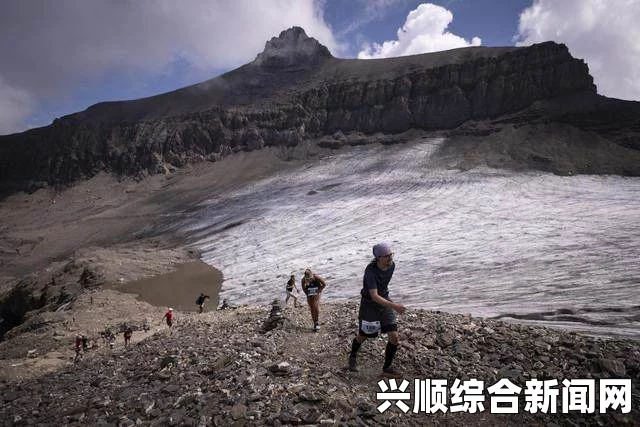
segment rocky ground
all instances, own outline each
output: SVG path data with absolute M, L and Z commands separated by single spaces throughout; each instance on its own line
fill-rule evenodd
M 174 328 L 160 327 L 158 331 L 140 339 L 140 332 L 134 332 L 135 344 L 125 349 L 120 334 L 114 350 L 104 346 L 88 351 L 81 361 L 35 379 L 0 382 L 0 425 L 54 424 L 59 425 L 297 425 L 301 424 L 350 425 L 611 425 L 615 424 L 640 425 L 640 344 L 632 341 L 602 340 L 559 331 L 423 310 L 409 311 L 400 318 L 401 344 L 396 361 L 410 383 L 409 411 L 405 414 L 395 405 L 381 413 L 376 409 L 384 400 L 377 400 L 385 340 L 373 339 L 364 344 L 359 356 L 360 370 L 355 373 L 346 370 L 346 359 L 357 314 L 357 302 L 323 304 L 321 308 L 322 329 L 313 334 L 308 309 L 288 307 L 268 321 L 272 307 L 247 307 L 201 314 L 178 312 Z M 528 379 L 579 379 L 632 378 L 632 411 L 624 415 L 620 409 L 599 415 L 599 399 L 595 401 L 596 414 L 563 413 L 560 405 L 557 414 L 531 414 L 524 410 L 524 392 L 520 396 L 519 414 L 491 414 L 487 387 L 506 377 L 522 388 Z M 447 379 L 450 387 L 456 378 L 462 380 L 473 378 L 485 381 L 485 410 L 477 413 L 414 413 L 414 379 Z
M 110 248 L 116 245 L 128 244 L 133 251 L 154 249 L 157 242 L 140 241 L 154 234 L 154 226 L 170 222 L 189 208 L 230 188 L 236 188 L 279 170 L 297 166 L 302 162 L 297 159 L 313 158 L 320 150 L 302 145 L 291 150 L 267 149 L 250 153 L 237 153 L 216 163 L 204 162 L 160 175 L 151 176 L 138 180 L 102 174 L 69 187 L 46 187 L 29 194 L 20 192 L 0 200 L 0 295 L 24 276 L 49 267 L 52 262 L 67 261 L 78 251 L 85 251 L 89 248 Z M 172 236 L 164 236 L 165 244 Z M 182 246 L 181 241 L 173 246 Z
M 41 295 L 47 294 L 47 303 L 42 307 L 26 312 L 22 323 L 8 331 L 0 342 L 0 379 L 17 380 L 36 377 L 64 366 L 69 363 L 73 355 L 71 344 L 76 334 L 81 333 L 100 344 L 100 334 L 107 326 L 117 331 L 130 324 L 137 330 L 141 330 L 144 324 L 148 324 L 151 333 L 159 327 L 161 318 L 169 305 L 181 310 L 196 310 L 195 298 L 203 291 L 212 297 L 205 305 L 205 311 L 217 307 L 221 273 L 202 262 L 194 259 L 196 254 L 185 249 L 171 249 L 159 241 L 147 241 L 142 245 L 102 248 L 94 248 L 74 257 L 70 261 L 34 274 L 29 286 Z M 79 284 L 88 271 L 97 282 L 89 287 Z M 25 303 L 21 297 L 5 303 L 4 309 L 10 308 L 9 303 L 19 306 Z M 149 335 L 137 333 L 133 340 L 137 341 Z M 45 290 L 37 290 L 42 284 Z
M 74 357 L 73 340 L 77 333 L 83 334 L 95 342 L 94 351 L 107 345 L 101 338 L 100 333 L 108 326 L 114 330 L 125 324 L 132 325 L 138 330 L 133 337 L 134 343 L 149 336 L 160 328 L 160 320 L 164 313 L 163 309 L 137 300 L 134 295 L 126 294 L 111 290 L 100 290 L 84 293 L 62 310 L 38 313 L 29 318 L 24 324 L 10 332 L 4 341 L 0 342 L 0 381 L 17 382 L 39 377 L 71 365 Z M 146 323 L 150 326 L 150 331 L 144 333 L 141 326 Z
M 140 180 L 123 179 L 103 174 L 69 188 L 47 187 L 30 194 L 18 193 L 0 201 L 0 343 L 0 378 L 31 377 L 31 366 L 51 368 L 65 362 L 64 352 L 76 332 L 95 334 L 112 318 L 126 320 L 142 311 L 149 317 L 155 316 L 160 309 L 151 305 L 141 308 L 133 295 L 112 294 L 103 312 L 75 300 L 83 292 L 101 292 L 108 288 L 143 295 L 154 306 L 177 305 L 193 305 L 196 295 L 205 290 L 212 296 L 211 305 L 217 304 L 217 290 L 201 289 L 204 283 L 218 288 L 222 279 L 219 273 L 212 269 L 211 277 L 203 282 L 194 281 L 191 274 L 178 275 L 174 282 L 182 280 L 179 293 L 157 280 L 144 290 L 139 289 L 141 279 L 175 271 L 181 265 L 198 260 L 197 252 L 184 247 L 184 243 L 169 233 L 159 236 L 154 231 L 155 226 L 172 222 L 175 215 L 218 193 L 281 169 L 294 166 L 310 154 L 301 146 L 292 151 L 271 150 L 249 153 L 238 153 L 215 163 L 205 163 Z M 32 349 L 37 356 L 24 363 L 13 360 L 24 355 Z M 87 306 L 93 310 L 85 316 L 80 314 Z M 50 334 L 44 340 L 39 331 L 46 331 Z M 72 320 L 83 317 L 82 325 Z
M 361 353 L 361 371 L 353 374 L 345 370 L 346 357 L 355 326 L 357 302 L 324 304 L 322 332 L 312 334 L 307 308 L 289 309 L 264 333 L 270 307 L 246 307 L 229 311 L 210 311 L 200 315 L 187 311 L 201 285 L 188 273 L 178 277 L 186 303 L 176 304 L 175 286 L 161 287 L 157 274 L 174 274 L 181 266 L 194 263 L 198 254 L 185 248 L 171 236 L 154 236 L 153 224 L 171 222 L 172 216 L 222 191 L 284 168 L 291 168 L 332 149 L 300 144 L 290 151 L 272 150 L 237 154 L 213 164 L 202 164 L 136 182 L 101 175 L 68 189 L 46 188 L 31 194 L 20 193 L 3 200 L 0 207 L 0 296 L 4 309 L 29 306 L 21 325 L 8 332 L 0 344 L 0 425 L 45 424 L 161 424 L 245 425 L 260 424 L 324 424 L 372 425 L 379 424 L 512 425 L 516 423 L 539 425 L 640 424 L 640 343 L 631 341 L 601 340 L 563 332 L 428 311 L 413 311 L 401 316 L 402 345 L 397 358 L 413 391 L 413 379 L 482 380 L 488 386 L 505 377 L 523 388 L 527 379 L 632 378 L 632 413 L 624 414 L 619 410 L 604 414 L 529 414 L 524 411 L 523 395 L 519 415 L 490 415 L 488 396 L 482 413 L 405 414 L 395 405 L 380 415 L 376 398 L 385 340 L 366 342 Z M 125 323 L 134 326 L 133 345 L 125 350 L 120 333 L 112 350 L 99 336 L 107 325 L 117 333 Z M 126 291 L 162 297 L 177 308 L 177 323 L 170 332 L 160 320 L 166 308 L 158 301 L 147 302 Z M 79 363 L 73 363 L 72 338 L 77 332 L 88 334 L 96 342 Z M 13 289 L 24 289 L 24 293 L 7 300 Z M 209 276 L 218 286 L 221 279 L 217 271 Z M 148 280 L 143 289 L 137 287 L 142 279 Z M 208 308 L 215 307 L 214 292 Z
M 459 170 L 468 170 L 483 165 L 499 169 L 520 170 L 541 170 L 564 176 L 580 174 L 615 174 L 625 176 L 637 176 L 640 171 L 640 153 L 636 150 L 630 150 L 601 136 L 594 132 L 586 131 L 565 123 L 547 123 L 543 122 L 517 123 L 527 112 L 494 121 L 470 122 L 449 133 L 449 139 L 438 151 L 434 157 L 435 161 Z M 508 119 L 512 123 L 504 123 Z M 638 139 L 629 136 L 634 141 Z

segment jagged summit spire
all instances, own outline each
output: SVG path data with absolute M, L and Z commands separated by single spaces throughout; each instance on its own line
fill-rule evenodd
M 308 36 L 303 28 L 295 26 L 286 30 L 282 31 L 278 37 L 274 37 L 265 43 L 265 48 L 262 53 L 258 54 L 253 63 L 262 67 L 275 68 L 284 68 L 294 66 L 306 66 L 315 64 L 323 59 L 333 57 L 328 48 L 321 44 L 315 39 Z

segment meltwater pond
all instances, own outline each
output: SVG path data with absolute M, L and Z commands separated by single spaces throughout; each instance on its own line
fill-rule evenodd
M 275 296 L 284 297 L 284 283 L 293 271 L 298 279 L 306 266 L 327 279 L 326 299 L 357 298 L 372 245 L 380 241 L 391 242 L 395 253 L 396 271 L 390 287 L 392 298 L 409 306 L 492 317 L 506 317 L 575 329 L 601 335 L 621 335 L 640 338 L 640 179 L 614 176 L 583 176 L 561 177 L 545 173 L 520 173 L 481 169 L 464 172 L 431 167 L 429 156 L 442 139 L 426 139 L 410 144 L 390 146 L 371 145 L 342 151 L 291 172 L 283 172 L 208 200 L 186 215 L 177 226 L 193 245 L 203 250 L 203 260 L 223 272 L 222 296 L 236 303 L 270 302 Z

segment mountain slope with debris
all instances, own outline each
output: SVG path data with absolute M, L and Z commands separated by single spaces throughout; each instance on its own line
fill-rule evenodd
M 400 318 L 401 344 L 395 362 L 410 383 L 407 390 L 414 399 L 413 379 L 447 379 L 450 387 L 455 379 L 466 380 L 473 378 L 485 381 L 485 410 L 474 414 L 461 412 L 413 413 L 414 400 L 405 401 L 410 408 L 406 414 L 394 405 L 382 413 L 376 408 L 383 402 L 376 399 L 386 340 L 373 338 L 364 344 L 359 355 L 359 373 L 346 371 L 346 359 L 355 328 L 358 306 L 356 302 L 325 304 L 321 306 L 322 331 L 313 334 L 308 309 L 288 307 L 276 314 L 276 320 L 266 327 L 271 307 L 246 307 L 197 315 L 177 312 L 177 322 L 172 329 L 165 329 L 125 349 L 119 344 L 115 349 L 101 348 L 87 353 L 82 361 L 39 379 L 0 383 L 0 425 L 27 425 L 35 423 L 67 424 L 170 425 L 287 425 L 310 424 L 385 425 L 477 425 L 614 424 L 640 425 L 640 344 L 632 341 L 595 339 L 571 333 L 430 311 L 411 310 Z M 532 414 L 524 410 L 524 382 L 532 378 L 558 380 L 588 378 L 632 378 L 632 412 L 624 414 L 619 408 L 599 415 L 599 402 L 596 398 L 596 414 L 563 413 L 560 405 L 557 414 Z M 519 414 L 492 414 L 486 389 L 501 378 L 507 378 L 522 388 Z M 445 406 L 451 406 L 450 395 Z

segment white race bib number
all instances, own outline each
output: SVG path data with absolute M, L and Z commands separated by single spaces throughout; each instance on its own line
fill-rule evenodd
M 308 296 L 313 296 L 318 294 L 318 288 L 316 287 L 312 287 L 314 288 L 307 288 Z
M 376 333 L 380 330 L 381 326 L 380 321 L 376 321 L 372 322 L 364 320 L 362 320 L 361 323 L 361 328 L 364 333 L 368 334 L 372 334 Z

